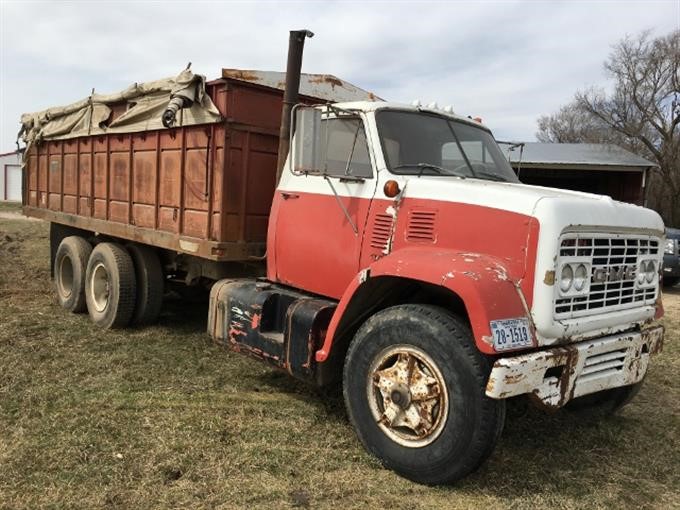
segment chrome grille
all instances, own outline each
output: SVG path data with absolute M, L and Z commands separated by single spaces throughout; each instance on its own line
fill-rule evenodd
M 589 291 L 586 295 L 559 296 L 558 285 L 559 275 L 556 275 L 556 294 L 554 314 L 556 318 L 580 317 L 618 310 L 653 304 L 656 299 L 658 290 L 658 282 L 647 286 L 640 286 L 636 284 L 639 257 L 654 258 L 658 262 L 660 258 L 660 238 L 646 235 L 608 234 L 581 234 L 571 233 L 563 235 L 560 239 L 558 255 L 558 269 L 562 260 L 574 259 L 586 261 L 590 264 L 590 274 Z

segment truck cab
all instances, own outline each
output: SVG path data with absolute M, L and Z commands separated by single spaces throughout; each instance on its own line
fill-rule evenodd
M 323 385 L 343 378 L 348 412 L 364 445 L 387 464 L 408 477 L 430 483 L 457 477 L 466 469 L 456 462 L 435 474 L 426 475 L 417 460 L 454 426 L 455 405 L 474 409 L 472 422 L 460 423 L 453 436 L 467 435 L 470 442 L 487 421 L 493 423 L 482 441 L 493 443 L 504 399 L 525 394 L 542 406 L 554 410 L 584 395 L 603 394 L 620 406 L 640 386 L 651 356 L 662 348 L 663 329 L 651 323 L 663 313 L 659 292 L 665 228 L 656 212 L 598 195 L 529 186 L 520 183 L 485 125 L 443 110 L 385 102 L 360 102 L 296 108 L 292 147 L 274 196 L 269 222 L 266 280 L 219 282 L 213 287 L 209 328 L 213 337 L 231 347 L 265 359 L 296 376 Z M 468 390 L 480 397 L 451 402 L 466 378 L 475 380 Z

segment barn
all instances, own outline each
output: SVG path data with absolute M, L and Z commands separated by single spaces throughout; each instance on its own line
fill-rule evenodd
M 22 181 L 21 156 L 18 151 L 0 154 L 0 201 L 15 201 L 20 202 L 22 198 Z
M 607 195 L 617 200 L 641 205 L 645 205 L 645 189 L 649 171 L 657 165 L 614 144 L 548 143 L 519 143 L 499 142 L 513 168 L 523 183 Z

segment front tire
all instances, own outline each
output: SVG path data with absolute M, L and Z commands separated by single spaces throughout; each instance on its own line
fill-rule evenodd
M 121 328 L 127 326 L 131 319 L 135 308 L 136 290 L 136 279 L 132 259 L 126 250 L 118 244 L 105 242 L 97 245 L 90 256 L 87 267 L 85 292 L 88 311 L 92 321 L 99 326 L 106 329 Z
M 348 414 L 362 444 L 387 467 L 416 482 L 434 485 L 455 482 L 478 468 L 490 455 L 501 433 L 505 415 L 505 401 L 486 398 L 485 387 L 490 370 L 489 361 L 477 350 L 468 326 L 442 308 L 422 305 L 400 305 L 378 312 L 360 328 L 350 346 L 344 367 L 343 388 Z

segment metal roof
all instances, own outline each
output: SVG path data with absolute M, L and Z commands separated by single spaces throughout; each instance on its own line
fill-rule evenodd
M 656 164 L 613 144 L 558 143 L 547 143 L 529 142 L 524 144 L 521 159 L 522 166 L 559 168 L 571 168 L 582 167 L 586 169 L 599 169 L 604 170 L 617 168 L 640 169 L 657 166 Z M 516 165 L 520 158 L 520 147 L 501 142 L 501 147 L 512 165 Z
M 327 101 L 338 102 L 363 101 L 382 101 L 382 99 L 371 92 L 364 90 L 334 76 L 326 74 L 307 74 L 303 73 L 301 77 L 299 94 Z M 247 82 L 281 90 L 285 88 L 285 72 L 233 69 L 222 69 L 222 78 Z

